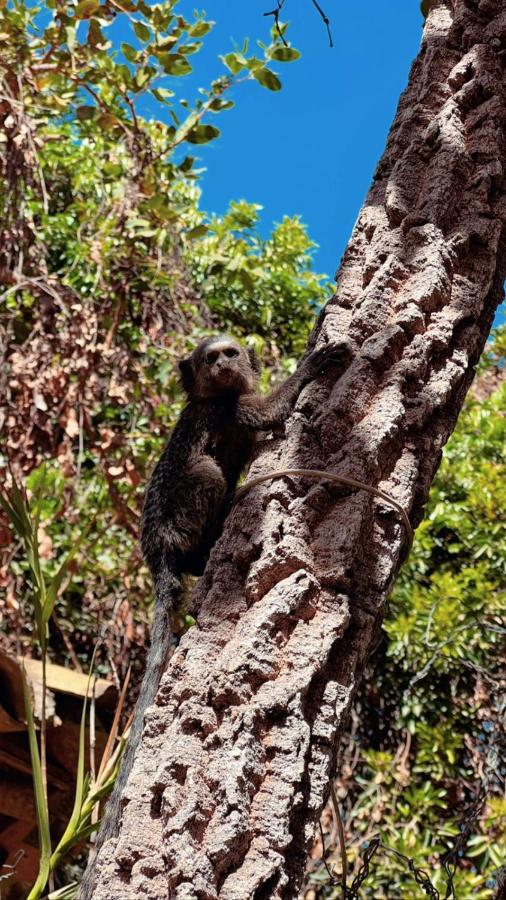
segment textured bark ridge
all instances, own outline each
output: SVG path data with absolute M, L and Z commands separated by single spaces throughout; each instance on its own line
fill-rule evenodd
M 183 900 L 297 898 L 302 881 L 307 848 L 328 792 L 338 742 L 365 659 L 376 640 L 386 597 L 399 563 L 403 529 L 395 511 L 365 493 L 287 477 L 255 488 L 235 506 L 194 597 L 199 623 L 185 635 L 165 674 L 156 704 L 147 715 L 143 740 L 125 795 L 120 839 L 106 843 L 99 856 L 94 900 L 145 897 Z M 506 162 L 506 10 L 503 0 L 437 0 L 428 18 L 421 47 L 377 171 L 337 276 L 337 293 L 320 318 L 311 343 L 349 339 L 355 348 L 355 361 L 336 384 L 330 375 L 305 389 L 284 434 L 264 439 L 250 475 L 288 467 L 320 468 L 357 478 L 392 494 L 418 524 L 442 448 L 453 427 L 502 292 L 506 268 L 506 208 L 503 173 Z

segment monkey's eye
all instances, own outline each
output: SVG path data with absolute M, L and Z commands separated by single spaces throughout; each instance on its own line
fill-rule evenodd
M 239 352 L 237 348 L 229 347 L 231 348 L 226 348 L 224 351 L 225 356 L 229 358 L 233 358 L 238 356 Z
M 206 362 L 210 365 L 214 364 L 216 361 L 219 355 L 217 351 L 210 351 L 210 352 L 206 354 Z

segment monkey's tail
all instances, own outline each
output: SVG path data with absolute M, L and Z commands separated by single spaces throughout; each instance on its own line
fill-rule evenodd
M 95 884 L 95 873 L 97 857 L 104 843 L 108 840 L 118 836 L 121 817 L 121 798 L 132 768 L 136 751 L 142 735 L 145 713 L 148 707 L 153 704 L 161 679 L 171 654 L 172 634 L 172 612 L 178 604 L 182 594 L 182 584 L 179 576 L 166 565 L 154 576 L 155 602 L 151 630 L 151 640 L 146 662 L 146 668 L 136 705 L 135 712 L 120 770 L 112 793 L 107 803 L 95 846 L 92 853 L 80 887 L 79 900 L 91 900 Z

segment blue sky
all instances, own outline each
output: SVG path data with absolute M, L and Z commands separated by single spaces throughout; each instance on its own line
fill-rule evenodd
M 317 247 L 314 253 L 314 270 L 334 276 L 387 138 L 401 92 L 407 83 L 410 66 L 418 52 L 423 24 L 418 0 L 352 0 L 318 0 L 331 21 L 334 48 L 329 48 L 326 29 L 311 0 L 285 0 L 282 20 L 290 22 L 288 38 L 303 55 L 296 63 L 271 65 L 282 79 L 283 89 L 274 93 L 251 81 L 236 86 L 229 96 L 236 102 L 233 109 L 208 119 L 222 130 L 219 140 L 193 148 L 201 166 L 207 167 L 201 179 L 202 209 L 209 213 L 224 213 L 230 201 L 243 199 L 262 205 L 260 232 L 266 236 L 283 215 L 300 215 Z M 190 57 L 194 72 L 178 81 L 177 92 L 192 104 L 198 90 L 226 71 L 218 57 L 240 46 L 248 36 L 252 53 L 257 38 L 268 43 L 272 20 L 262 14 L 275 6 L 277 0 L 208 0 L 202 8 L 215 23 L 200 52 Z M 188 0 L 181 0 L 178 9 L 191 20 L 196 5 Z M 114 39 L 132 41 L 131 30 L 125 22 Z M 149 116 L 149 105 L 140 110 Z M 501 310 L 496 321 L 505 319 Z
M 209 145 L 195 148 L 207 170 L 202 181 L 202 208 L 209 212 L 223 213 L 231 199 L 243 199 L 263 205 L 261 231 L 267 235 L 272 225 L 286 215 L 300 214 L 319 248 L 314 255 L 315 269 L 334 275 L 385 143 L 400 95 L 407 82 L 410 65 L 418 50 L 423 25 L 418 0 L 388 0 L 387 4 L 371 0 L 320 0 L 331 22 L 335 48 L 329 49 L 325 27 L 310 0 L 286 0 L 282 18 L 290 21 L 289 38 L 302 53 L 302 59 L 294 63 L 274 65 L 283 83 L 283 89 L 275 94 L 254 83 L 245 83 L 234 89 L 235 108 L 211 119 L 222 130 L 221 138 Z M 275 0 L 208 0 L 204 7 L 208 17 L 217 23 L 205 40 L 202 52 L 190 58 L 195 72 L 179 84 L 190 102 L 198 85 L 204 86 L 224 71 L 217 54 L 228 52 L 247 35 L 251 45 L 258 39 L 267 41 L 271 20 L 262 14 L 275 6 Z M 182 0 L 180 10 L 191 18 L 195 5 Z

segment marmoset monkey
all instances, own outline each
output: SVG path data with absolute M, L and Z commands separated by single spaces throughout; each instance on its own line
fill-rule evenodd
M 292 409 L 303 387 L 333 363 L 343 370 L 351 358 L 348 344 L 329 345 L 306 355 L 296 372 L 266 397 L 256 392 L 260 368 L 256 354 L 231 338 L 221 336 L 202 341 L 191 355 L 179 363 L 183 388 L 188 396 L 188 402 L 153 473 L 147 489 L 141 525 L 141 548 L 153 577 L 155 605 L 147 663 L 123 764 L 100 831 L 99 845 L 119 832 L 120 796 L 131 769 L 135 751 L 141 736 L 145 710 L 153 703 L 170 651 L 172 612 L 182 598 L 182 574 L 202 575 L 210 552 L 220 534 L 240 475 L 250 459 L 257 431 L 268 430 L 284 422 Z M 88 897 L 84 881 L 80 897 Z

